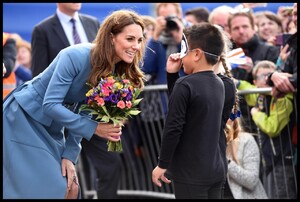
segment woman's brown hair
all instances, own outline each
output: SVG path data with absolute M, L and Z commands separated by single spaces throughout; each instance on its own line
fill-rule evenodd
M 91 54 L 91 58 L 92 70 L 89 77 L 88 81 L 93 85 L 97 85 L 99 79 L 109 76 L 113 73 L 119 76 L 125 74 L 125 77 L 130 80 L 134 87 L 143 88 L 144 86 L 144 73 L 140 70 L 140 65 L 142 65 L 145 51 L 145 42 L 143 41 L 140 49 L 135 56 L 132 63 L 128 64 L 123 61 L 120 61 L 117 68 L 115 69 L 114 59 L 115 51 L 111 41 L 111 34 L 116 35 L 122 32 L 125 27 L 132 24 L 136 24 L 140 26 L 144 32 L 144 26 L 143 19 L 135 11 L 129 10 L 119 10 L 112 12 L 112 14 L 106 17 L 101 26 L 94 41 L 95 46 L 92 49 Z

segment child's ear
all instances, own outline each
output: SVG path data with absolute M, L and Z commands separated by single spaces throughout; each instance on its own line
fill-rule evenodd
M 196 52 L 194 55 L 194 60 L 197 61 L 201 60 L 201 59 L 204 55 L 203 51 L 199 50 L 201 49 L 196 49 L 195 53 Z

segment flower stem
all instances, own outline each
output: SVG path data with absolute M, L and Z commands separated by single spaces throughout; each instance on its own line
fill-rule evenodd
M 120 152 L 120 154 L 123 150 L 122 146 L 121 139 L 117 142 L 115 142 L 108 140 L 107 144 L 108 146 L 108 151 L 113 152 Z

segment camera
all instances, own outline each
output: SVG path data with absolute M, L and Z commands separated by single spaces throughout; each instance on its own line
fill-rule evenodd
M 276 38 L 276 45 L 278 46 L 285 45 L 287 40 L 291 35 L 292 34 L 280 34 L 282 35 L 277 35 Z
M 179 17 L 172 15 L 169 16 L 165 17 L 166 23 L 166 31 L 180 30 L 179 29 L 179 27 L 176 21 L 174 20 Z

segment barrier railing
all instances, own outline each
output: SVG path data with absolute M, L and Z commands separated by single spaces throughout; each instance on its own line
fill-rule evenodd
M 118 190 L 118 195 L 122 198 L 154 198 L 175 199 L 173 185 L 163 183 L 162 187 L 158 187 L 152 183 L 151 177 L 153 168 L 157 165 L 157 160 L 159 152 L 166 112 L 168 96 L 167 85 L 149 85 L 151 86 L 146 86 L 140 97 L 143 97 L 140 107 L 142 112 L 129 120 L 122 132 L 123 153 L 121 154 L 122 158 L 121 177 Z M 92 181 L 86 179 L 86 172 L 90 172 L 91 178 L 95 178 L 95 175 L 85 161 L 84 163 L 81 156 L 77 167 L 82 193 L 82 198 L 98 198 Z M 272 88 L 260 88 L 256 89 L 238 91 L 239 96 L 253 93 L 269 93 Z M 294 100 L 294 105 L 296 108 L 296 97 Z

